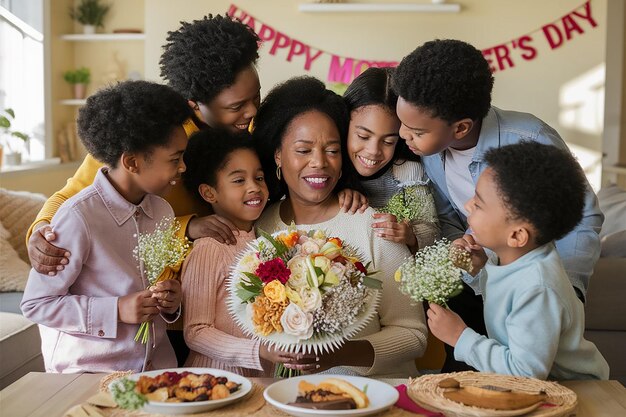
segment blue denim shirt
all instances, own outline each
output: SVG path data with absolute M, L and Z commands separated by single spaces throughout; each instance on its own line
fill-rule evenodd
M 487 166 L 484 156 L 489 149 L 517 143 L 523 140 L 530 140 L 564 149 L 568 149 L 566 144 L 555 130 L 532 114 L 501 110 L 493 106 L 482 122 L 481 130 L 475 152 L 468 168 L 474 184 Z M 588 189 L 586 194 L 583 218 L 573 231 L 555 243 L 572 284 L 584 296 L 595 264 L 600 255 L 600 241 L 599 234 L 604 217 L 599 208 L 597 198 L 591 187 L 587 184 Z M 445 172 L 445 153 L 422 157 L 427 174 L 433 183 L 437 208 L 442 229 L 442 235 L 452 240 L 461 236 L 467 228 L 467 219 L 454 203 L 450 197 L 446 183 Z

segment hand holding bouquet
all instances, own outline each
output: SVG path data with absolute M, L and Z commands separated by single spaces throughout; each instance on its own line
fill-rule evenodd
M 183 261 L 187 255 L 190 249 L 188 239 L 179 237 L 180 225 L 177 220 L 165 217 L 159 222 L 153 232 L 144 234 L 139 234 L 138 239 L 138 244 L 134 251 L 134 255 L 141 263 L 145 277 L 149 284 L 147 289 L 152 289 L 157 283 L 171 279 L 175 279 L 179 272 Z M 135 341 L 141 340 L 142 343 L 147 343 L 149 334 L 149 322 L 144 322 L 141 325 L 135 337 Z
M 266 343 L 291 352 L 313 352 L 332 351 L 365 326 L 376 313 L 378 295 L 376 290 L 381 288 L 381 282 L 370 277 L 369 264 L 364 265 L 356 251 L 337 237 L 329 237 L 321 230 L 307 232 L 290 229 L 273 236 L 260 231 L 260 237 L 251 242 L 250 249 L 243 253 L 234 268 L 229 284 L 230 295 L 229 308 L 245 333 Z
M 426 301 L 438 304 L 447 307 L 447 301 L 461 292 L 463 287 L 461 278 L 462 270 L 458 265 L 467 265 L 470 255 L 462 248 L 452 245 L 445 238 L 420 250 L 414 256 L 401 265 L 395 274 L 395 280 L 400 283 L 400 290 L 416 302 Z

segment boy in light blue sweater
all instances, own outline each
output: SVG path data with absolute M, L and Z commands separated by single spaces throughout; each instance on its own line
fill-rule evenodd
M 485 157 L 488 167 L 479 177 L 474 196 L 465 204 L 471 233 L 453 242 L 469 251 L 472 256 L 472 270 L 467 272 L 475 276 L 474 283 L 480 287 L 484 301 L 484 314 L 488 337 L 482 336 L 467 326 L 456 313 L 431 303 L 428 312 L 428 324 L 433 334 L 445 343 L 455 347 L 455 359 L 460 360 L 481 371 L 557 380 L 586 379 L 608 379 L 609 366 L 594 344 L 584 339 L 584 309 L 570 282 L 553 242 L 571 231 L 581 221 L 586 188 L 585 175 L 575 159 L 569 152 L 553 146 L 524 141 L 516 144 L 490 150 Z M 489 248 L 493 253 L 489 260 L 483 248 Z

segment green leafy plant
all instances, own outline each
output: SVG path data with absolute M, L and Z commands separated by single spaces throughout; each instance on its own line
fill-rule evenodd
M 69 70 L 63 73 L 63 77 L 68 83 L 73 84 L 89 84 L 91 75 L 89 69 L 85 67 L 82 67 L 75 70 Z
M 84 25 L 92 25 L 98 27 L 102 27 L 104 18 L 110 9 L 110 5 L 103 4 L 98 0 L 81 0 L 75 9 L 70 6 L 70 14 L 71 18 Z
M 17 149 L 12 148 L 10 138 L 13 137 L 20 139 L 24 144 L 30 139 L 29 135 L 22 132 L 10 129 L 15 118 L 15 114 L 14 110 L 10 108 L 5 108 L 0 115 L 0 127 L 2 130 L 2 142 L 5 143 L 10 153 L 20 153 Z

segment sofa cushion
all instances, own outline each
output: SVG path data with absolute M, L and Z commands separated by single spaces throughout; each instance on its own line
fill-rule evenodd
M 0 361 L 0 390 L 29 372 L 37 371 L 41 372 L 44 371 L 44 366 L 41 351 L 41 341 L 37 325 L 20 315 L 11 313 L 0 313 L 0 350 L 2 357 L 2 361 Z
M 626 294 L 626 258 L 600 258 L 596 264 L 588 289 L 585 306 L 585 328 L 596 330 L 609 330 L 626 332 L 626 305 L 624 299 L 624 294 Z
M 21 191 L 13 191 L 0 188 L 0 221 L 9 232 L 11 236 L 9 240 L 10 244 L 17 252 L 23 261 L 29 263 L 25 242 L 26 233 L 41 208 L 46 200 L 45 195 Z
M 600 233 L 601 243 L 601 257 L 626 257 L 626 192 L 617 186 L 613 185 L 602 189 L 597 193 L 599 206 L 605 216 L 604 222 Z
M 0 223 L 0 292 L 24 291 L 30 270 L 30 266 L 20 258 L 15 250 L 9 242 L 10 236 L 9 232 L 5 229 L 2 223 Z

